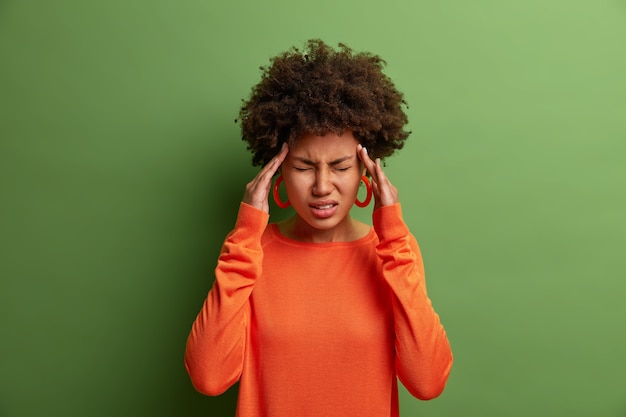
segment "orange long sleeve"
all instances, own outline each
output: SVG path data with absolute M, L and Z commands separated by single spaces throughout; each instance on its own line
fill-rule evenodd
M 452 363 L 452 355 L 446 335 L 426 293 L 422 261 L 417 243 L 403 223 L 399 204 L 374 211 L 374 227 L 367 236 L 356 241 L 316 244 L 293 241 L 281 235 L 274 223 L 267 226 L 268 216 L 263 212 L 242 203 L 235 228 L 226 239 L 216 270 L 216 280 L 190 332 L 185 357 L 186 366 L 195 388 L 208 395 L 218 395 L 239 379 L 238 417 L 267 416 L 381 417 L 398 416 L 398 398 L 396 376 L 419 399 L 435 398 L 444 388 Z
M 261 238 L 269 218 L 268 214 L 242 203 L 239 212 L 234 230 L 225 239 L 215 272 L 216 278 L 203 306 L 194 323 L 188 339 L 185 356 L 185 364 L 194 386 L 198 391 L 208 395 L 219 395 L 240 379 L 246 348 L 249 344 L 248 335 L 250 316 L 250 296 L 254 285 L 262 270 L 263 254 L 261 246 Z
M 376 251 L 383 264 L 383 275 L 391 289 L 395 331 L 396 371 L 402 383 L 413 396 L 425 400 L 434 398 L 441 394 L 447 381 L 452 365 L 452 354 L 447 336 L 427 294 L 423 263 L 418 245 L 401 218 L 400 204 L 374 211 L 373 221 L 380 241 Z

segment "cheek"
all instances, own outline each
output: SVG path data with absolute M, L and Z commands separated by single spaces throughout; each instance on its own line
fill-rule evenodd
M 306 174 L 305 176 L 301 174 L 296 176 L 288 175 L 284 175 L 283 178 L 284 182 L 283 183 L 288 194 L 294 196 L 305 194 L 311 186 L 311 181 Z
M 350 178 L 345 180 L 344 183 L 344 187 L 343 187 L 346 193 L 354 194 L 358 193 L 359 188 L 361 183 L 361 176 L 359 172 L 359 175 Z

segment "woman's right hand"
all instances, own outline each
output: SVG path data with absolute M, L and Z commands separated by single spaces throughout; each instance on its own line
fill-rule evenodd
M 269 213 L 269 205 L 268 198 L 272 183 L 272 178 L 284 160 L 289 150 L 287 144 L 283 143 L 281 150 L 270 162 L 266 164 L 253 180 L 247 184 L 243 198 L 243 202 L 266 212 Z

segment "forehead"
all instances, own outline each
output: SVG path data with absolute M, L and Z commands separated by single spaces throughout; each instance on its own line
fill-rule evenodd
M 316 157 L 326 159 L 326 157 L 341 157 L 353 154 L 356 154 L 356 148 L 359 142 L 351 132 L 347 131 L 340 135 L 333 132 L 323 135 L 309 134 L 305 135 L 298 139 L 295 146 L 290 151 L 288 155 L 299 157 Z

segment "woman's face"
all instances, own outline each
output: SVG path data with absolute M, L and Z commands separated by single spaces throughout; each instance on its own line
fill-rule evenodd
M 340 135 L 330 132 L 323 136 L 311 134 L 301 137 L 297 142 L 295 147 L 290 149 L 282 165 L 281 170 L 289 199 L 299 218 L 305 222 L 311 228 L 310 233 L 323 230 L 326 232 L 346 226 L 349 213 L 357 195 L 362 173 L 362 166 L 357 154 L 358 141 L 351 132 L 347 131 Z

